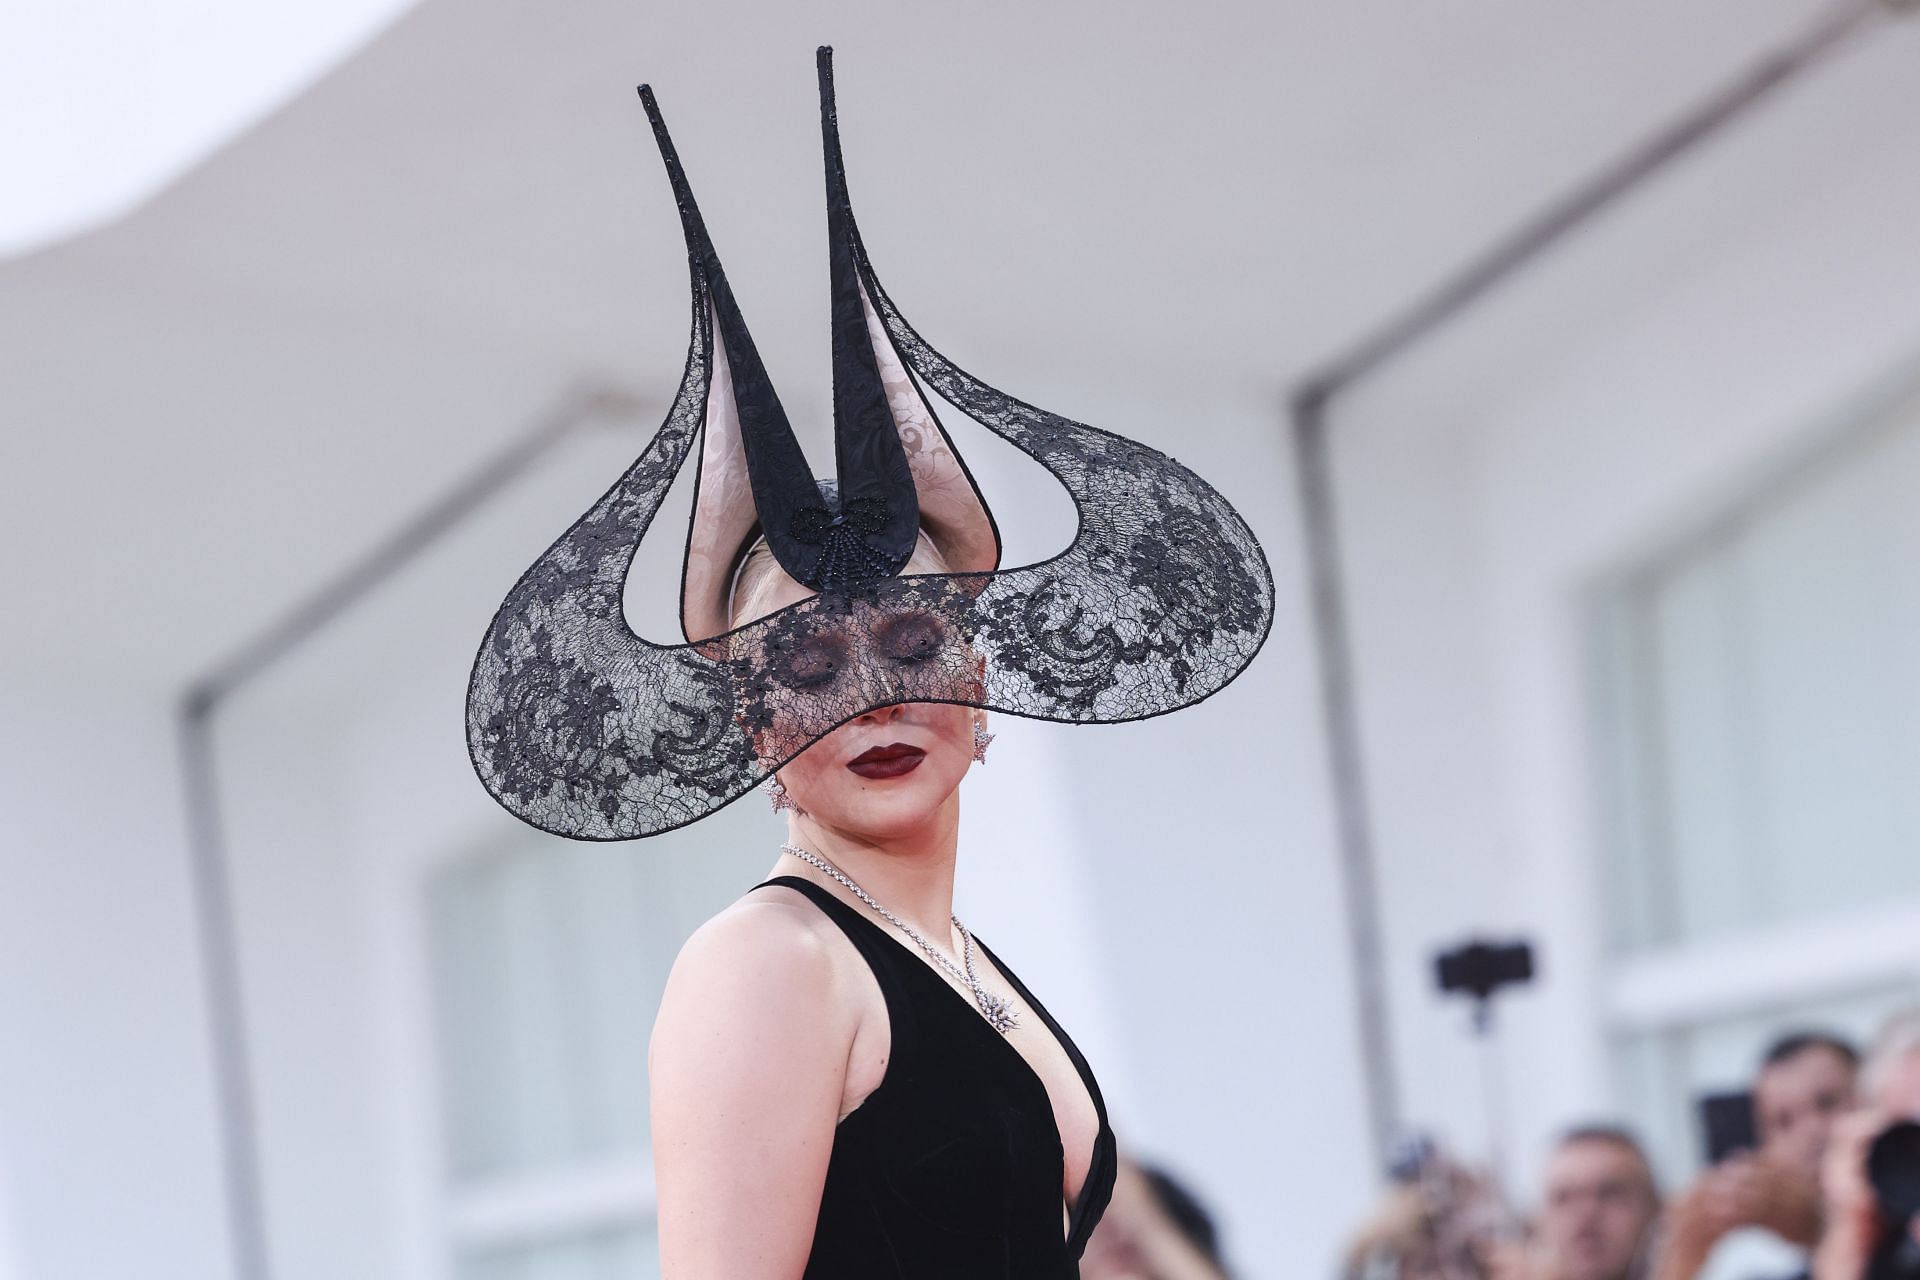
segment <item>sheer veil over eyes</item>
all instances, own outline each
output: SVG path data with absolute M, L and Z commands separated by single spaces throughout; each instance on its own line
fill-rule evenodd
M 467 708 L 469 755 L 484 786 L 508 810 L 544 831 L 585 840 L 633 839 L 672 830 L 719 809 L 847 719 L 889 703 L 938 700 L 1073 724 L 1113 723 L 1159 715 L 1196 703 L 1228 684 L 1255 656 L 1271 628 L 1274 586 L 1262 549 L 1238 513 L 1207 482 L 1156 449 L 1023 403 L 960 371 L 907 324 L 875 276 L 851 214 L 839 143 L 829 49 L 818 56 L 828 195 L 837 486 L 816 483 L 759 360 L 650 90 L 640 89 L 682 216 L 691 265 L 692 333 L 685 371 L 665 424 L 629 470 L 525 572 L 496 612 L 473 665 Z M 1001 569 L 999 537 L 984 499 L 920 389 L 922 384 L 1048 468 L 1075 501 L 1080 520 L 1071 544 L 1048 560 Z M 685 644 L 657 644 L 633 633 L 620 607 L 629 564 L 663 497 L 698 440 L 701 444 L 680 600 Z M 762 533 L 783 569 L 818 594 L 728 630 L 728 591 L 742 547 Z M 954 573 L 903 573 L 922 529 Z

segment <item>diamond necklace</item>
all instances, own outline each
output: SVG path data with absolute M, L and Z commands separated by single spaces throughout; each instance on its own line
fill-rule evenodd
M 829 861 L 809 851 L 790 844 L 783 844 L 781 848 L 831 876 L 849 889 L 871 908 L 903 931 L 932 959 L 972 990 L 981 1012 L 995 1029 L 1004 1035 L 1017 1025 L 1017 1011 L 1010 1001 L 987 990 L 977 977 L 973 957 L 973 937 L 956 914 L 950 918 L 963 939 L 964 972 L 942 951 L 876 901 L 849 877 Z

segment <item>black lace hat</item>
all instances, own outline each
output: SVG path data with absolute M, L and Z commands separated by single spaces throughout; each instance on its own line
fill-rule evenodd
M 665 423 L 634 464 L 516 583 L 493 618 L 473 666 L 466 707 L 469 754 L 483 785 L 510 812 L 544 831 L 581 840 L 631 840 L 684 826 L 731 802 L 841 723 L 880 706 L 943 701 L 1058 722 L 1114 723 L 1160 715 L 1200 701 L 1226 685 L 1250 662 L 1271 629 L 1274 584 L 1261 547 L 1237 512 L 1203 479 L 1156 449 L 1020 402 L 954 367 L 905 321 L 873 273 L 850 208 L 838 134 L 830 48 L 817 53 L 828 200 L 836 480 L 816 482 L 755 349 L 650 89 L 640 89 L 680 210 L 691 265 L 692 333 L 684 374 Z M 1079 519 L 1071 545 L 1043 562 L 1001 569 L 999 533 L 976 484 L 921 390 L 923 385 L 1048 468 L 1075 501 Z M 628 627 L 621 600 L 636 548 L 697 440 L 701 444 L 679 602 L 685 644 L 654 643 Z M 743 554 L 761 536 L 781 567 L 815 595 L 730 628 L 731 586 Z M 922 534 L 952 572 L 903 573 Z

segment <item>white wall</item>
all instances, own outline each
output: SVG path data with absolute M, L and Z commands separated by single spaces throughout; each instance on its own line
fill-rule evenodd
M 165 1280 L 203 1280 L 223 1274 L 225 1254 L 211 1084 L 171 726 L 145 691 L 117 686 L 110 671 L 88 687 L 37 688 L 9 682 L 0 691 L 0 804 L 8 828 L 0 852 L 0 1190 L 19 1275 L 37 1280 L 112 1280 L 134 1274 Z
M 1265 545 L 1276 580 L 1276 623 L 1264 653 L 1227 690 L 1174 716 L 1100 729 L 1061 729 L 1072 777 L 1071 795 L 1102 923 L 1111 1000 L 1117 1005 L 1129 1090 L 1114 1103 L 1115 1133 L 1146 1157 L 1159 1157 L 1219 1211 L 1228 1252 L 1251 1277 L 1310 1274 L 1329 1264 L 1342 1230 L 1368 1205 L 1376 1166 L 1366 1133 L 1342 898 L 1331 846 L 1331 821 L 1314 673 L 1306 655 L 1307 598 L 1297 540 L 1296 485 L 1275 403 L 1195 388 L 1185 400 L 1114 405 L 1100 421 L 1130 434 L 1129 423 L 1174 420 L 1209 424 L 1174 447 L 1179 459 L 1227 491 Z

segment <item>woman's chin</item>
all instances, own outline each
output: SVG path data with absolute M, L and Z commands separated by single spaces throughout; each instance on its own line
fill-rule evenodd
M 845 803 L 814 810 L 824 816 L 830 814 L 831 825 L 869 836 L 882 838 L 907 835 L 923 828 L 936 818 L 953 789 L 916 781 L 911 784 L 903 779 L 871 787 L 858 797 L 848 797 Z

